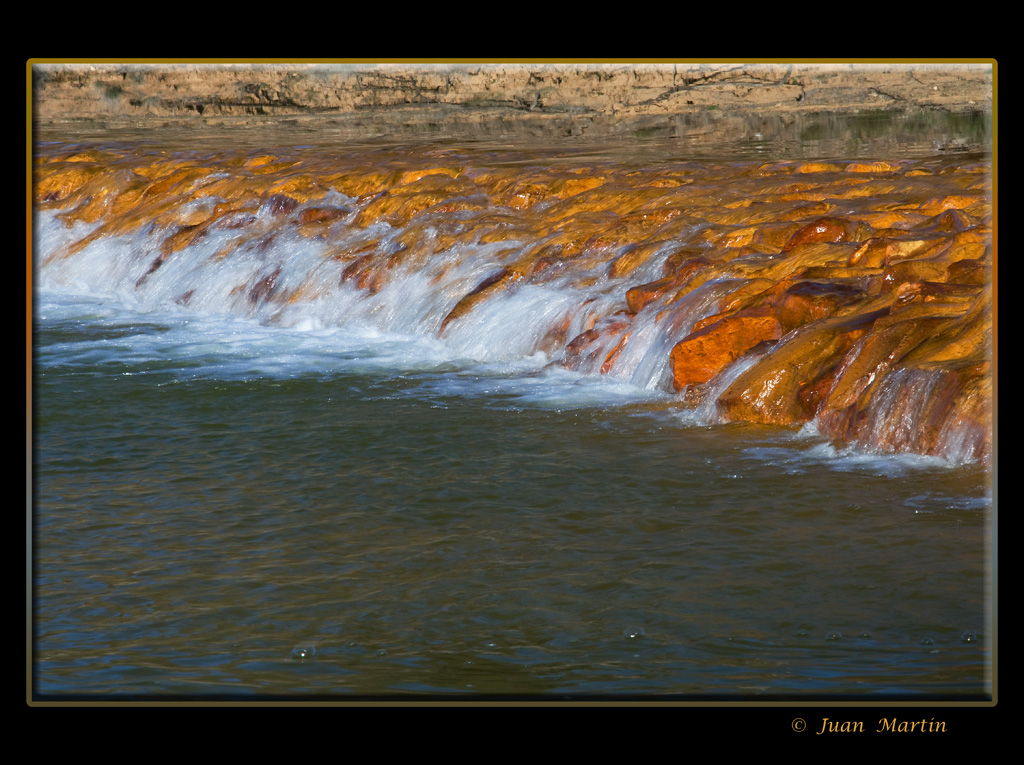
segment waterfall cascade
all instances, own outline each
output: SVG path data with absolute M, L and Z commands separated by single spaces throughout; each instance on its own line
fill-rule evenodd
M 440 339 L 459 357 L 489 361 L 544 355 L 550 364 L 671 394 L 681 407 L 696 408 L 709 423 L 736 420 L 781 425 L 814 425 L 824 435 L 869 451 L 931 453 L 958 462 L 990 462 L 993 448 L 993 266 L 991 162 L 927 158 L 889 162 L 684 162 L 632 165 L 607 161 L 529 162 L 498 152 L 448 150 L 340 152 L 295 149 L 267 154 L 239 151 L 208 153 L 102 146 L 43 145 L 34 159 L 36 285 L 40 288 L 116 296 L 142 309 L 170 306 L 206 314 L 230 314 L 280 326 L 358 326 Z

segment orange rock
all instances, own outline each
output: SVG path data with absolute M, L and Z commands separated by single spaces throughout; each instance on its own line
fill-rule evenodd
M 980 258 L 976 259 L 967 259 L 959 260 L 951 264 L 947 270 L 947 281 L 954 284 L 973 285 L 981 286 L 992 282 L 992 269 L 991 258 Z
M 909 353 L 906 359 L 907 364 L 941 364 L 958 363 L 968 360 L 975 361 L 989 357 L 992 351 L 992 312 L 993 288 L 991 284 L 985 286 L 967 307 L 962 303 L 957 304 L 957 308 L 961 311 L 961 315 L 941 332 L 933 336 Z M 928 307 L 934 310 L 934 305 Z
M 991 261 L 992 251 L 992 240 L 991 231 L 988 226 L 979 226 L 954 234 L 951 238 L 951 246 L 949 256 L 951 262 L 967 259 L 977 259 L 984 258 Z
M 948 196 L 932 198 L 918 205 L 917 209 L 928 215 L 937 215 L 948 210 L 963 210 L 979 212 L 991 203 L 987 195 L 948 195 Z
M 682 247 L 677 249 L 668 256 L 664 262 L 662 272 L 665 277 L 674 276 L 689 263 L 704 260 L 708 250 L 695 247 Z
M 677 298 L 698 287 L 705 281 L 699 278 L 703 274 L 713 269 L 714 264 L 703 258 L 696 258 L 685 262 L 673 275 L 631 288 L 626 293 L 626 301 L 629 312 L 635 314 L 640 312 L 645 306 L 662 297 L 670 294 Z
M 771 296 L 771 292 L 776 286 L 776 281 L 768 279 L 750 279 L 744 281 L 735 289 L 719 301 L 718 312 L 724 314 L 730 314 L 751 306 L 761 304 Z
M 894 228 L 903 230 L 911 228 L 928 220 L 927 216 L 917 212 L 904 210 L 897 210 L 877 211 L 869 210 L 851 216 L 851 219 L 864 221 L 877 230 Z
M 898 170 L 899 166 L 893 163 L 883 162 L 874 162 L 870 163 L 860 162 L 854 162 L 849 164 L 844 168 L 845 172 L 862 173 L 883 173 L 894 172 Z
M 342 271 L 340 282 L 343 284 L 349 282 L 353 282 L 358 286 L 361 282 L 365 284 L 366 278 L 362 275 L 369 271 L 376 256 L 374 251 L 375 247 L 367 246 L 356 251 L 350 254 L 342 255 L 342 259 L 351 260 L 348 264 Z
M 301 203 L 314 199 L 322 199 L 326 194 L 326 189 L 322 188 L 314 177 L 308 174 L 302 174 L 283 179 L 272 185 L 266 192 L 272 195 L 285 195 Z
M 915 347 L 949 323 L 949 319 L 933 318 L 887 321 L 888 317 L 883 317 L 875 322 L 872 333 L 861 339 L 836 368 L 837 373 L 817 412 L 818 427 L 825 435 L 849 441 L 858 438 L 858 429 L 870 405 L 872 393 L 883 377 Z
M 900 185 L 891 181 L 884 181 L 872 178 L 858 178 L 848 177 L 846 184 L 834 184 L 827 188 L 822 188 L 822 193 L 832 200 L 844 200 L 854 202 L 861 200 L 883 199 L 898 194 Z
M 427 174 L 416 180 L 375 195 L 367 200 L 360 199 L 358 204 L 364 205 L 355 220 L 355 224 L 364 228 L 378 221 L 387 223 L 394 227 L 402 227 L 422 212 L 453 200 L 475 194 L 478 190 L 471 180 L 460 176 L 455 178 L 443 173 Z
M 788 287 L 770 302 L 775 308 L 780 322 L 787 332 L 805 324 L 834 314 L 840 307 L 857 303 L 864 297 L 864 291 L 850 284 L 831 282 L 799 281 Z
M 700 223 L 699 219 L 688 214 L 682 207 L 670 206 L 663 206 L 655 209 L 641 209 L 622 215 L 615 227 L 615 233 L 619 239 L 625 242 L 638 242 L 654 236 L 660 239 L 675 239 L 674 230 L 664 228 L 669 224 L 675 224 L 676 229 Z
M 751 313 L 727 316 L 694 332 L 674 346 L 670 354 L 670 364 L 675 390 L 681 390 L 688 385 L 701 384 L 708 382 L 726 367 L 748 351 L 766 340 L 777 340 L 783 336 L 782 326 L 776 317 L 769 313 L 755 314 Z
M 251 303 L 256 304 L 269 300 L 272 298 L 277 287 L 277 281 L 283 269 L 279 264 L 271 269 L 271 271 L 256 278 L 247 292 L 247 297 Z
M 609 357 L 621 344 L 624 337 L 629 334 L 632 323 L 632 316 L 624 313 L 618 313 L 597 322 L 595 326 L 579 334 L 566 345 L 563 363 L 565 367 L 582 372 L 596 372 L 608 366 Z
M 437 168 L 420 169 L 408 171 L 402 174 L 399 179 L 397 185 L 403 185 L 417 181 L 428 175 L 445 175 L 452 178 L 460 176 L 460 170 L 456 168 L 442 167 L 435 167 Z
M 941 235 L 924 238 L 913 236 L 903 238 L 877 237 L 869 238 L 852 253 L 849 259 L 849 264 L 868 268 L 881 267 L 891 262 L 905 259 L 927 257 L 948 246 L 949 238 Z
M 371 294 L 378 293 L 388 281 L 390 271 L 395 266 L 395 261 L 391 255 L 375 251 L 354 258 L 343 270 L 341 277 L 341 283 L 351 283 L 358 289 Z
M 110 173 L 98 174 L 90 178 L 63 199 L 63 206 L 72 205 L 74 208 L 60 213 L 60 218 L 69 225 L 77 221 L 82 221 L 91 223 L 116 216 L 123 215 L 139 203 L 142 192 L 147 183 L 145 179 L 126 169 L 121 169 Z
M 794 172 L 802 174 L 809 173 L 843 172 L 844 167 L 834 163 L 818 162 L 808 162 L 802 164 L 795 168 Z
M 103 167 L 82 162 L 77 162 L 69 165 L 62 165 L 58 164 L 45 166 L 37 170 L 35 176 L 33 194 L 36 203 L 58 202 L 67 198 L 92 178 L 104 172 Z
M 300 214 L 298 220 L 300 224 L 330 222 L 337 220 L 349 214 L 351 211 L 345 208 L 331 207 L 314 207 L 304 209 Z
M 248 168 L 256 168 L 265 166 L 276 161 L 277 157 L 270 155 L 260 155 L 249 159 L 244 162 L 243 165 Z
M 161 252 L 164 257 L 168 256 L 185 248 L 205 234 L 207 227 L 200 224 L 191 226 L 184 226 L 170 236 L 163 240 L 161 247 Z
M 759 226 L 751 239 L 750 243 L 756 245 L 765 245 L 776 252 L 781 252 L 797 231 L 804 227 L 798 222 L 779 222 Z
M 298 200 L 286 194 L 266 194 L 261 200 L 261 207 L 265 208 L 272 216 L 282 216 L 291 214 L 300 205 Z
M 249 168 L 253 174 L 260 175 L 266 175 L 275 173 L 290 169 L 296 165 L 300 164 L 300 160 L 275 160 L 268 162 L 259 162 L 258 164 L 250 165 Z
M 609 352 L 599 370 L 601 374 L 607 374 L 611 371 L 620 355 L 627 345 L 632 335 L 632 331 L 626 331 L 621 337 L 619 341 L 610 352 Z
M 647 262 L 654 256 L 663 251 L 671 243 L 660 240 L 626 247 L 620 255 L 612 261 L 608 269 L 608 278 L 616 279 L 628 275 Z
M 823 432 L 872 448 L 987 457 L 991 454 L 991 376 L 994 246 L 991 162 L 956 165 L 929 159 L 889 162 L 778 162 L 758 167 L 745 163 L 707 165 L 673 160 L 653 169 L 576 163 L 546 166 L 450 164 L 452 153 L 395 149 L 324 154 L 297 150 L 286 157 L 242 150 L 175 155 L 41 147 L 33 159 L 34 200 L 66 224 L 90 223 L 89 233 L 46 257 L 67 258 L 105 237 L 144 234 L 154 248 L 149 274 L 208 236 L 219 243 L 215 258 L 267 256 L 275 243 L 297 235 L 314 238 L 329 266 L 342 269 L 340 281 L 373 293 L 407 271 L 428 269 L 439 290 L 459 289 L 449 281 L 485 248 L 492 272 L 465 286 L 441 324 L 443 333 L 489 298 L 521 281 L 583 290 L 624 299 L 629 312 L 607 317 L 571 311 L 535 333 L 552 354 L 575 332 L 564 351 L 564 364 L 589 373 L 615 373 L 653 322 L 661 336 L 677 340 L 668 359 L 675 385 L 687 401 L 708 393 L 708 381 L 755 349 L 766 352 L 723 393 L 718 405 L 726 418 L 776 423 L 802 422 L 815 415 Z M 237 286 L 235 294 L 254 303 L 314 299 L 337 284 L 295 273 L 286 295 L 279 266 L 269 261 L 258 275 Z M 351 205 L 321 201 L 332 189 L 352 200 Z M 184 284 L 177 296 L 186 305 L 195 290 Z M 333 225 L 349 216 L 356 218 L 355 228 Z
M 973 304 L 982 291 L 981 287 L 977 286 L 936 282 L 905 282 L 893 291 L 893 299 L 894 311 L 912 303 L 955 302 L 965 306 L 962 313 L 966 313 L 966 304 Z
M 933 452 L 955 462 L 975 462 L 990 466 L 993 458 L 993 381 L 990 362 L 985 361 L 958 369 L 960 387 L 939 433 Z
M 792 233 L 800 227 L 794 224 L 811 219 L 828 216 L 837 208 L 834 203 L 827 201 L 818 201 L 794 206 L 788 205 L 772 205 L 773 213 L 767 221 L 781 221 L 794 226 Z
M 552 183 L 552 190 L 555 196 L 561 199 L 567 198 L 601 186 L 605 183 L 604 177 L 582 177 L 578 178 L 569 178 Z
M 212 173 L 211 168 L 187 167 L 168 174 L 160 176 L 146 187 L 143 193 L 143 199 L 153 199 L 168 195 L 182 193 L 190 187 L 196 181 Z
M 839 283 L 846 283 L 857 287 L 867 296 L 876 295 L 882 291 L 884 270 L 879 268 L 862 268 L 850 266 L 812 266 L 796 272 L 795 277 L 799 279 L 817 281 L 835 281 Z
M 922 222 L 915 226 L 913 230 L 924 231 L 931 231 L 945 233 L 956 233 L 973 227 L 981 223 L 978 219 L 959 209 L 949 209 Z
M 510 207 L 516 210 L 522 210 L 527 209 L 545 198 L 549 195 L 549 188 L 545 185 L 533 182 L 527 183 L 517 184 L 511 191 L 505 203 Z
M 669 276 L 631 288 L 626 293 L 626 300 L 629 313 L 637 314 L 647 305 L 680 284 L 677 276 Z
M 62 161 L 67 162 L 89 162 L 98 163 L 104 165 L 109 165 L 121 158 L 119 154 L 112 152 L 104 151 L 97 149 L 90 149 L 76 152 L 67 156 L 62 157 Z
M 351 168 L 342 173 L 335 174 L 329 179 L 324 180 L 331 188 L 353 199 L 357 199 L 370 195 L 381 193 L 398 184 L 401 176 L 401 171 L 375 167 Z
M 771 279 L 780 281 L 798 274 L 808 268 L 824 266 L 845 267 L 858 247 L 857 243 L 808 243 L 798 244 L 780 258 L 770 260 L 769 264 L 750 272 L 754 277 Z
M 822 217 L 804 226 L 794 233 L 781 249 L 783 253 L 790 251 L 800 244 L 811 242 L 831 242 L 850 241 L 853 233 L 856 229 L 856 223 L 840 218 Z
M 787 425 L 807 422 L 815 413 L 806 409 L 800 398 L 801 391 L 833 368 L 856 341 L 870 330 L 871 325 L 884 311 L 850 317 L 826 319 L 803 326 L 789 335 L 770 352 L 742 374 L 722 393 L 717 402 L 719 411 L 726 419 L 758 423 Z
M 520 280 L 533 269 L 534 263 L 530 257 L 524 257 L 518 261 L 495 272 L 486 278 L 462 298 L 458 302 L 445 317 L 438 333 L 442 334 L 451 322 L 468 313 L 478 304 L 496 292 L 503 290 L 511 284 Z
M 854 427 L 853 442 L 869 450 L 895 453 L 908 452 L 989 463 L 992 457 L 992 429 L 991 364 L 984 361 L 948 367 L 903 366 L 890 372 L 881 382 L 871 402 Z
M 954 265 L 962 260 L 987 262 L 990 256 L 990 249 L 988 245 L 980 243 L 971 243 L 960 245 L 953 239 L 947 239 L 940 247 L 926 249 L 927 256 L 920 254 L 916 257 L 897 260 L 889 259 L 884 268 L 884 282 L 891 287 L 907 282 L 948 282 L 951 273 L 960 274 L 971 270 L 973 266 L 954 269 Z

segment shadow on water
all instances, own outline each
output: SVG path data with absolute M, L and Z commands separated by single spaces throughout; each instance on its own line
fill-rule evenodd
M 716 117 L 711 114 L 677 116 L 672 125 L 652 126 L 637 130 L 633 136 L 643 142 L 674 143 L 685 147 L 703 159 L 777 159 L 781 157 L 812 159 L 852 159 L 901 156 L 924 156 L 947 152 L 973 152 L 990 153 L 992 148 L 992 115 L 982 112 L 922 112 L 907 114 L 899 112 L 879 111 L 851 115 L 822 113 L 758 114 Z
M 914 112 L 880 111 L 851 114 L 808 112 L 735 113 L 712 110 L 694 113 L 616 120 L 568 115 L 540 122 L 528 116 L 498 114 L 469 121 L 459 109 L 435 109 L 428 118 L 409 119 L 414 110 L 316 119 L 282 118 L 255 125 L 226 117 L 221 123 L 201 127 L 169 121 L 158 126 L 114 127 L 94 123 L 35 128 L 34 141 L 38 144 L 54 141 L 142 142 L 156 149 L 201 151 L 222 149 L 226 140 L 238 148 L 285 147 L 322 148 L 393 147 L 396 141 L 434 147 L 456 146 L 462 150 L 498 151 L 512 149 L 548 159 L 587 161 L 657 158 L 712 160 L 845 159 L 956 154 L 962 159 L 962 152 L 991 154 L 993 130 L 992 114 L 981 111 L 920 111 Z M 565 124 L 585 126 L 570 131 Z

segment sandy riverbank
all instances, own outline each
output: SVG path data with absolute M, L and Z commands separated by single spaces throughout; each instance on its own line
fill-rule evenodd
M 668 137 L 710 130 L 723 134 L 786 131 L 811 115 L 920 114 L 934 120 L 952 115 L 993 113 L 994 69 L 993 63 L 906 64 L 675 64 L 671 63 L 331 64 L 78 64 L 31 62 L 32 121 L 37 132 L 171 127 L 211 129 L 260 126 L 326 126 L 339 132 L 367 137 L 430 133 L 492 135 L 507 133 L 540 138 L 567 138 L 617 136 Z

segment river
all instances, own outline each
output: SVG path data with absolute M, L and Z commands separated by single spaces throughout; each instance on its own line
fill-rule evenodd
M 424 224 L 421 209 L 388 208 L 390 222 L 356 221 L 375 200 L 335 190 L 313 201 L 343 211 L 326 222 L 264 194 L 262 206 L 238 209 L 236 223 L 167 250 L 166 232 L 201 223 L 233 192 L 148 210 L 151 222 L 117 229 L 111 216 L 44 206 L 36 211 L 32 401 L 33 694 L 47 700 L 299 699 L 342 700 L 632 699 L 687 700 L 823 698 L 985 700 L 991 698 L 995 490 L 990 463 L 840 444 L 814 429 L 723 421 L 706 406 L 683 406 L 666 380 L 666 338 L 638 335 L 613 370 L 566 362 L 566 343 L 621 311 L 623 286 L 655 279 L 672 248 L 607 280 L 608 257 L 520 285 L 448 318 L 475 284 L 482 293 L 509 250 L 524 251 L 553 205 L 491 208 L 467 192 Z M 228 168 L 297 167 L 318 178 L 338 167 L 398 177 L 413 167 L 467 167 L 474 179 L 504 173 L 526 198 L 541 170 L 587 179 L 647 173 L 660 189 L 680 189 L 694 179 L 725 205 L 780 179 L 748 172 L 766 161 L 750 148 L 725 156 L 669 156 L 661 145 L 549 152 L 472 144 L 368 147 L 312 143 L 298 145 L 155 144 L 137 140 L 48 141 L 35 151 L 134 174 L 111 199 L 125 199 L 154 162 L 174 163 L 230 180 Z M 935 183 L 987 157 L 944 154 L 925 146 L 883 159 L 926 167 Z M 347 271 L 369 252 L 403 257 L 385 271 Z M 709 313 L 692 305 L 687 327 Z M 329 257 L 340 241 L 351 256 Z

